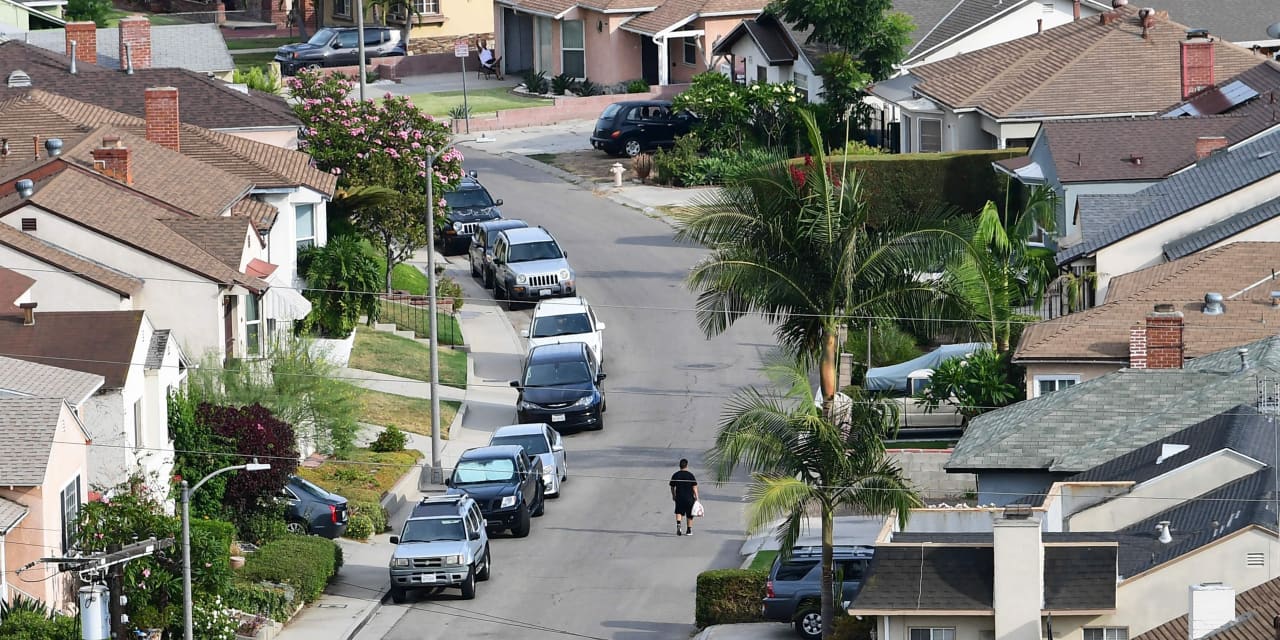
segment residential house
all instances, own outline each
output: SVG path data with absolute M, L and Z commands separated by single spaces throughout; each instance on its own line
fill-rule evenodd
M 1273 292 L 1280 289 L 1280 281 L 1274 280 L 1275 269 L 1280 269 L 1280 242 L 1235 242 L 1111 279 L 1107 302 L 1096 307 L 1027 326 L 1012 357 L 1014 363 L 1025 368 L 1026 398 L 1032 398 L 1128 367 L 1137 368 L 1180 367 L 1186 358 L 1192 359 L 1275 335 L 1280 317 L 1280 299 Z M 1222 301 L 1207 303 L 1216 294 Z
M 947 472 L 976 474 L 978 503 L 1001 505 L 1017 502 L 1020 496 L 1042 494 L 1054 482 L 1085 471 L 1236 406 L 1256 403 L 1261 383 L 1280 378 L 1280 335 L 1181 362 L 1160 344 L 1156 345 L 1168 360 L 1168 367 L 1124 368 L 977 416 L 972 420 L 944 466 Z
M 1081 237 L 1078 196 L 1097 194 L 1124 194 L 1137 192 L 1189 167 L 1216 150 L 1245 143 L 1280 127 L 1272 97 L 1280 87 L 1280 64 L 1263 61 L 1251 69 L 1223 81 L 1211 89 L 1162 110 L 1158 115 L 1145 117 L 1050 121 L 1043 124 L 1026 155 L 996 162 L 994 168 L 1031 187 L 1045 185 L 1056 194 L 1057 220 L 1051 246 L 1077 244 Z
M 767 13 L 755 18 L 744 19 L 731 31 L 715 43 L 711 54 L 726 61 L 719 69 L 739 82 L 794 83 L 799 93 L 811 102 L 823 102 L 823 80 L 818 70 L 822 57 L 837 50 L 829 45 L 808 42 L 809 33 L 795 29 L 772 14 Z
M 1171 13 L 1186 24 L 1207 29 L 1236 44 L 1247 47 L 1256 47 L 1273 54 L 1280 46 L 1280 40 L 1267 33 L 1268 26 L 1280 19 L 1275 14 L 1275 7 L 1267 0 L 1223 0 L 1210 4 L 1197 0 L 1145 0 L 1140 5 Z
M 694 75 L 715 68 L 712 54 L 714 43 L 734 29 L 743 19 L 759 15 L 768 2 L 758 0 L 494 0 L 495 27 L 505 70 L 510 73 L 541 69 L 551 76 L 563 73 L 607 85 L 642 78 L 651 85 L 687 84 Z
M 900 149 L 904 152 L 951 151 L 1029 146 L 1043 122 L 1091 117 L 1149 115 L 1216 83 L 1215 78 L 1231 77 L 1256 65 L 1262 58 L 1251 51 L 1199 31 L 1191 32 L 1161 12 L 1137 9 L 1117 0 L 1116 8 L 1093 19 L 1076 20 L 1037 33 L 912 68 L 906 76 L 871 87 L 871 93 L 901 110 Z
M 1214 615 L 1206 617 L 1203 613 L 1191 612 L 1134 637 L 1134 640 L 1231 640 L 1253 640 L 1275 636 L 1275 619 L 1280 616 L 1280 577 L 1237 594 L 1235 589 L 1229 585 L 1217 585 L 1213 590 L 1216 597 L 1212 611 Z
M 407 0 L 406 4 L 412 6 L 412 11 L 397 11 L 386 15 L 385 6 L 373 6 L 371 2 L 365 2 L 366 15 L 365 26 L 384 24 L 402 29 L 408 51 L 412 55 L 430 58 L 430 71 L 435 72 L 458 71 L 459 62 L 454 56 L 455 42 L 464 41 L 476 52 L 467 64 L 473 73 L 478 65 L 478 43 L 485 42 L 495 48 L 494 24 L 495 12 L 492 4 L 459 0 Z M 356 0 L 317 0 L 317 29 L 323 26 L 356 27 Z M 501 47 L 496 47 L 501 55 Z
M 102 68 L 128 70 L 130 64 L 143 55 L 143 48 L 149 55 L 151 68 L 178 68 L 207 74 L 224 81 L 231 82 L 235 66 L 218 25 L 210 23 L 167 25 L 150 25 L 148 18 L 139 16 L 122 20 L 116 28 L 98 28 L 91 22 L 71 22 L 61 29 L 50 29 L 30 31 L 15 37 L 27 43 L 58 53 L 66 53 L 70 39 L 76 41 L 78 47 L 85 47 L 87 51 L 96 51 L 96 64 Z M 130 44 L 130 50 L 138 51 L 131 57 L 121 45 L 122 41 Z
M 67 0 L 0 0 L 0 36 L 7 33 L 19 33 L 34 29 L 54 28 L 65 24 L 62 15 Z
M 1092 274 L 1094 299 L 1099 302 L 1110 300 L 1108 290 L 1111 278 L 1232 242 L 1275 239 L 1280 228 L 1280 153 L 1280 128 L 1240 146 L 1221 149 L 1202 158 L 1195 165 L 1141 191 L 1122 195 L 1083 195 L 1076 200 L 1080 214 L 1080 242 L 1058 249 L 1057 262 L 1061 268 Z

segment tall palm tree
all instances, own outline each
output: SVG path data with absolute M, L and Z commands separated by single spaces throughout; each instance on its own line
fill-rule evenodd
M 868 515 L 896 515 L 901 527 L 905 526 L 910 510 L 923 503 L 898 466 L 886 456 L 884 440 L 893 437 L 898 427 L 898 405 L 854 391 L 848 411 L 841 410 L 841 422 L 830 421 L 828 412 L 814 400 L 805 363 L 798 359 L 785 359 L 776 354 L 766 364 L 766 372 L 779 389 L 766 393 L 750 387 L 737 392 L 726 405 L 715 444 L 707 458 L 717 482 L 727 482 L 741 465 L 752 473 L 746 512 L 748 530 L 754 534 L 781 519 L 777 532 L 783 555 L 788 554 L 798 538 L 807 515 L 815 509 L 820 515 L 822 544 L 821 575 L 821 604 L 822 638 L 830 638 L 835 614 L 835 584 L 833 570 L 833 528 L 836 509 L 846 508 Z
M 836 393 L 837 329 L 852 318 L 933 316 L 948 295 L 940 280 L 922 275 L 941 271 L 948 254 L 964 247 L 969 236 L 956 220 L 943 220 L 927 213 L 891 217 L 880 216 L 862 192 L 860 177 L 843 167 L 829 167 L 819 131 L 811 112 L 800 112 L 810 147 L 817 151 L 811 162 L 799 165 L 780 159 L 737 170 L 719 192 L 699 202 L 677 217 L 677 238 L 709 247 L 712 253 L 691 270 L 687 284 L 698 294 L 697 319 L 707 337 L 719 335 L 740 318 L 755 313 L 776 324 L 775 335 L 785 349 L 818 365 L 823 404 L 830 411 Z

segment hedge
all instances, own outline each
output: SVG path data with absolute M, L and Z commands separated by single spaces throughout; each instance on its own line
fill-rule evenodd
M 222 596 L 222 602 L 226 607 L 247 613 L 265 615 L 278 622 L 285 622 L 297 607 L 294 589 L 287 585 L 267 583 L 255 583 L 242 580 L 237 580 L 232 582 L 229 588 Z
M 696 579 L 695 625 L 699 628 L 720 624 L 762 622 L 762 604 L 768 572 L 759 570 L 725 569 L 702 572 Z
M 938 153 L 832 156 L 828 161 L 837 169 L 845 165 L 846 158 L 849 172 L 855 170 L 861 175 L 862 194 L 877 211 L 887 217 L 932 210 L 942 206 L 950 206 L 962 213 L 976 215 L 989 200 L 1003 208 L 1008 179 L 991 168 L 994 161 L 1025 155 L 1026 149 L 1007 149 Z
M 287 584 L 293 587 L 303 603 L 311 602 L 321 594 L 325 586 L 341 565 L 341 550 L 333 541 L 320 537 L 290 535 L 266 544 L 247 557 L 241 576 L 251 582 L 270 582 Z

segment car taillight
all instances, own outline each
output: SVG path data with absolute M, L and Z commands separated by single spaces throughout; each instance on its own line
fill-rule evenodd
M 339 523 L 337 506 L 333 505 L 328 505 L 331 513 L 331 522 L 335 524 Z
M 610 135 L 611 139 L 616 139 L 620 137 L 622 132 L 619 130 L 614 130 Z
M 767 581 L 766 586 L 766 598 L 773 598 L 775 597 L 773 585 L 772 581 Z

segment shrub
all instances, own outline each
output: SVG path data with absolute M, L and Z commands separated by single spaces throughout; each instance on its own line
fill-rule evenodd
M 576 86 L 576 93 L 582 97 L 600 95 L 604 92 L 604 87 L 585 78 Z
M 720 624 L 762 622 L 760 603 L 763 596 L 768 575 L 767 571 L 735 569 L 705 571 L 698 575 L 696 583 L 695 604 L 695 625 L 699 628 Z
M 758 144 L 770 147 L 779 147 L 795 139 L 799 126 L 799 109 L 805 104 L 798 96 L 794 84 L 755 83 L 745 86 L 735 83 L 725 75 L 713 71 L 695 76 L 688 89 L 672 99 L 674 109 L 691 111 L 700 117 L 694 130 L 699 133 L 706 151 L 732 151 Z
M 79 640 L 81 633 L 78 618 L 70 616 L 56 615 L 49 617 L 43 614 L 27 610 L 20 610 L 7 614 L 0 622 L 0 636 L 6 640 Z
M 577 85 L 577 81 L 575 77 L 564 72 L 553 77 L 551 83 L 551 90 L 554 95 L 563 95 L 574 90 Z
M 231 522 L 193 518 L 190 522 L 190 529 L 193 558 L 203 558 L 201 573 L 194 577 L 198 578 L 198 587 L 207 593 L 219 594 L 225 591 L 231 581 L 231 571 L 229 561 L 229 551 L 236 534 L 235 526 Z
M 880 215 L 886 217 L 910 215 L 944 206 L 967 212 L 982 210 L 987 202 L 1004 203 L 1008 181 L 990 169 L 993 162 L 1025 154 L 1025 149 L 944 153 L 865 155 L 848 156 L 847 172 L 858 172 L 861 178 L 862 194 L 866 201 L 874 203 Z M 846 168 L 845 157 L 832 155 L 828 160 L 838 171 Z
M 928 383 L 918 397 L 923 403 L 927 412 L 933 412 L 941 403 L 954 402 L 962 416 L 967 420 L 982 413 L 1016 402 L 1021 389 L 1011 381 L 1012 371 L 1009 353 L 999 353 L 990 348 L 981 348 L 964 357 L 952 357 L 938 364 Z
M 834 622 L 832 630 L 832 640 L 872 640 L 875 623 L 875 618 L 868 616 L 859 617 L 844 615 L 839 615 Z
M 236 640 L 236 631 L 238 627 L 238 621 L 235 616 L 225 609 L 220 597 L 194 603 L 192 609 L 193 635 L 203 640 Z
M 233 74 L 233 83 L 245 84 L 248 88 L 273 94 L 278 93 L 281 87 L 280 79 L 272 71 L 272 67 L 256 66 L 245 69 L 236 69 Z
M 359 238 L 344 235 L 331 238 L 325 246 L 305 249 L 298 257 L 299 268 L 309 287 L 303 292 L 314 307 L 304 322 L 308 327 L 317 330 L 322 337 L 343 338 L 349 335 L 356 325 L 361 315 L 365 315 L 371 320 L 377 319 L 378 308 L 376 292 L 384 289 L 383 274 L 385 261 L 381 264 L 365 250 Z
M 223 602 L 227 607 L 248 613 L 264 615 L 278 622 L 285 622 L 296 608 L 294 591 L 291 587 L 268 583 L 255 583 L 242 580 L 235 580 L 229 586 L 223 597 Z
M 456 312 L 462 309 L 464 302 L 464 293 L 462 287 L 457 281 L 447 276 L 443 276 L 437 279 L 437 298 L 450 298 L 452 301 L 452 310 Z
M 353 519 L 358 516 L 367 519 L 372 533 L 374 534 L 386 531 L 388 527 L 389 515 L 387 511 L 378 500 L 368 501 L 369 500 L 356 501 L 348 497 L 348 507 Z M 350 528 L 357 526 L 353 523 L 349 525 L 348 538 L 364 539 L 350 534 Z
M 345 533 L 345 537 L 357 540 L 366 540 L 375 533 L 373 524 L 371 520 L 367 515 L 361 514 L 350 515 L 347 529 Z
M 687 186 L 701 184 L 703 175 L 699 167 L 701 143 L 697 135 L 692 133 L 679 138 L 673 148 L 669 150 L 659 149 L 654 157 L 654 166 L 658 174 L 656 180 L 661 183 L 677 186 Z
M 523 75 L 523 81 L 526 91 L 539 95 L 547 93 L 549 86 L 545 71 L 540 71 L 528 70 Z
M 250 473 L 238 473 L 230 476 L 223 499 L 233 515 L 241 517 L 254 512 L 265 502 L 272 501 L 285 485 L 289 477 L 296 469 L 298 455 L 293 427 L 282 421 L 260 404 L 241 407 L 217 406 L 204 402 L 197 410 L 198 420 L 209 427 L 214 433 L 234 443 L 237 452 L 249 456 L 260 456 L 271 465 L 269 469 Z
M 303 603 L 314 601 L 321 593 L 331 577 L 336 574 L 340 561 L 340 550 L 335 552 L 336 543 L 328 539 L 312 536 L 297 536 L 289 535 L 264 545 L 248 557 L 242 572 L 243 577 L 253 582 L 264 581 L 288 584 L 294 588 Z
M 269 505 L 261 506 L 250 513 L 244 514 L 236 518 L 236 523 L 239 539 L 260 545 L 284 538 L 288 534 L 284 517 L 285 506 L 273 503 Z
M 640 79 L 634 79 L 626 83 L 626 93 L 645 93 L 650 91 L 650 85 L 646 80 Z
M 368 447 L 371 451 L 383 453 L 388 452 L 396 452 L 404 450 L 407 442 L 407 437 L 405 433 L 393 425 L 385 428 Z
M 450 108 L 449 115 L 452 120 L 464 120 L 470 118 L 471 110 L 469 105 L 463 105 L 456 105 Z

